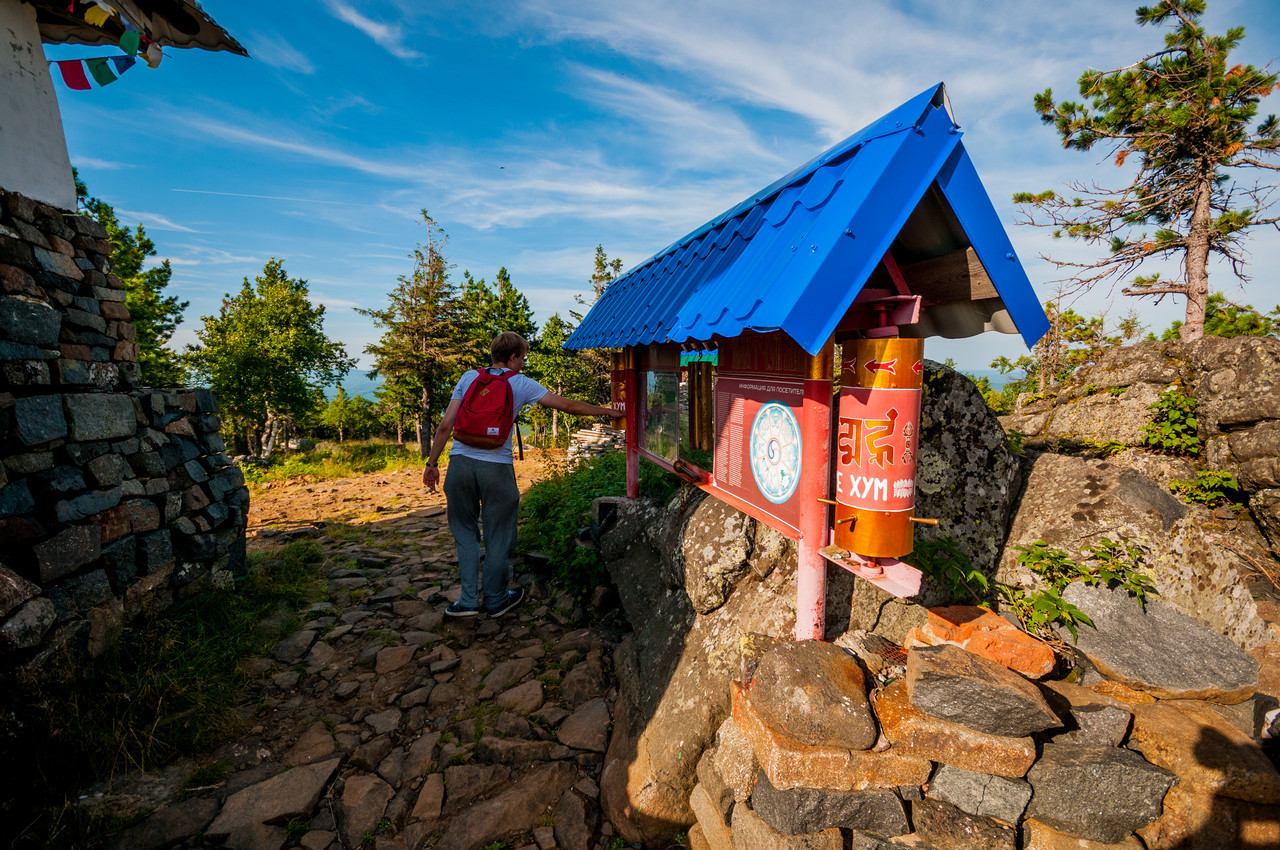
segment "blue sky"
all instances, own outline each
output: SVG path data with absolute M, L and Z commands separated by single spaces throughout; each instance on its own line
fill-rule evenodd
M 1105 153 L 1067 153 L 1032 111 L 1031 96 L 1047 87 L 1070 96 L 1084 67 L 1115 68 L 1159 47 L 1163 30 L 1133 24 L 1134 3 L 1097 0 L 942 0 L 856 1 L 523 0 L 420 3 L 415 0 L 325 0 L 279 3 L 207 0 L 204 9 L 246 46 L 253 58 L 172 48 L 157 71 L 140 64 L 107 88 L 77 93 L 56 82 L 71 159 L 94 194 L 114 205 L 126 224 L 142 223 L 175 270 L 171 292 L 191 302 L 175 342 L 193 342 L 193 327 L 275 255 L 326 309 L 326 331 L 369 365 L 363 349 L 378 333 L 351 308 L 383 306 L 385 293 L 412 267 L 406 255 L 425 236 L 418 210 L 427 208 L 450 236 L 446 251 L 459 281 L 464 269 L 489 280 L 505 265 L 541 320 L 575 308 L 574 295 L 586 290 L 596 244 L 630 267 L 910 97 L 944 80 L 968 148 L 1043 301 L 1059 274 L 1036 255 L 1071 251 L 1034 228 L 1013 226 L 1012 192 L 1061 187 L 1067 179 L 1119 180 Z M 1280 27 L 1272 0 L 1212 0 L 1206 21 L 1214 33 L 1240 23 L 1249 29 L 1239 59 L 1263 65 L 1280 55 Z M 1280 302 L 1280 234 L 1268 230 L 1251 239 L 1253 281 L 1246 292 L 1221 269 L 1210 280 L 1231 297 L 1268 309 Z M 976 369 L 1024 350 L 1018 337 L 989 334 L 967 340 L 926 342 L 926 355 Z M 1133 305 L 1157 331 L 1182 314 L 1181 304 L 1121 299 L 1096 292 L 1075 307 L 1117 319 Z M 119 52 L 73 46 L 45 47 L 51 60 Z M 1280 112 L 1280 97 L 1272 95 L 1263 111 Z

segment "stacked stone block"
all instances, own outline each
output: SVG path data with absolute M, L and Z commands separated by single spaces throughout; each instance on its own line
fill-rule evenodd
M 0 475 L 0 664 L 26 663 L 49 648 L 85 638 L 91 655 L 103 651 L 128 616 L 162 608 L 175 597 L 242 568 L 248 495 L 241 472 L 226 456 L 215 397 L 204 389 L 155 389 L 138 387 L 137 347 L 121 284 L 111 272 L 106 232 L 94 221 L 0 190 L 0 433 L 4 444 Z

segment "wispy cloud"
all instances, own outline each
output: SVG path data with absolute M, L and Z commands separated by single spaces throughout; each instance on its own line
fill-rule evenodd
M 169 191 L 184 193 L 269 200 L 275 200 L 309 204 L 339 205 L 344 206 L 367 207 L 378 206 L 373 204 L 367 204 L 335 199 L 309 198 L 218 191 L 210 190 L 173 188 Z
M 400 26 L 381 23 L 367 17 L 342 0 L 325 0 L 325 5 L 332 15 L 362 32 L 394 56 L 403 60 L 421 59 L 422 54 L 403 45 L 403 34 Z
M 73 163 L 78 167 L 85 167 L 100 170 L 115 170 L 134 167 L 133 163 L 104 160 L 92 157 L 82 156 L 76 156 Z
M 309 57 L 276 34 L 252 33 L 246 37 L 247 46 L 252 56 L 261 61 L 274 67 L 307 75 L 314 74 L 316 69 Z
M 164 216 L 156 213 L 128 210 L 121 208 L 116 208 L 117 218 L 123 222 L 136 222 L 148 229 L 154 230 L 196 233 L 201 231 L 179 224 Z

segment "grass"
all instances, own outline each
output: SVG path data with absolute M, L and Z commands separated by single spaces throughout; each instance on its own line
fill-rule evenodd
M 241 720 L 236 710 L 248 681 L 240 662 L 265 652 L 277 637 L 258 628 L 263 619 L 285 624 L 296 619 L 294 612 L 323 596 L 320 548 L 308 540 L 285 545 L 269 558 L 252 556 L 248 573 L 234 590 L 208 590 L 172 605 L 164 614 L 128 627 L 112 649 L 89 664 L 67 655 L 43 677 L 14 677 L 0 693 L 0 706 L 7 721 L 0 730 L 6 768 L 0 783 L 0 846 L 10 837 L 13 847 L 69 848 L 96 847 L 127 822 L 91 819 L 78 807 L 60 802 L 77 789 L 128 771 L 154 770 L 180 757 L 207 753 L 239 733 Z M 217 768 L 187 783 L 191 788 L 215 778 Z
M 305 477 L 316 480 L 324 480 L 351 477 L 356 475 L 421 468 L 423 463 L 416 446 L 380 441 L 349 441 L 341 443 L 323 442 L 311 451 L 281 453 L 273 456 L 266 467 L 249 464 L 243 466 L 244 476 L 251 486 Z

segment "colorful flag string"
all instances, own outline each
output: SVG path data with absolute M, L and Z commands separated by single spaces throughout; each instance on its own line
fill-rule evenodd
M 70 89 L 82 91 L 91 90 L 90 77 L 101 87 L 116 81 L 123 73 L 135 65 L 138 60 L 133 56 L 124 55 L 86 59 L 58 60 L 50 63 L 57 66 L 64 82 Z

